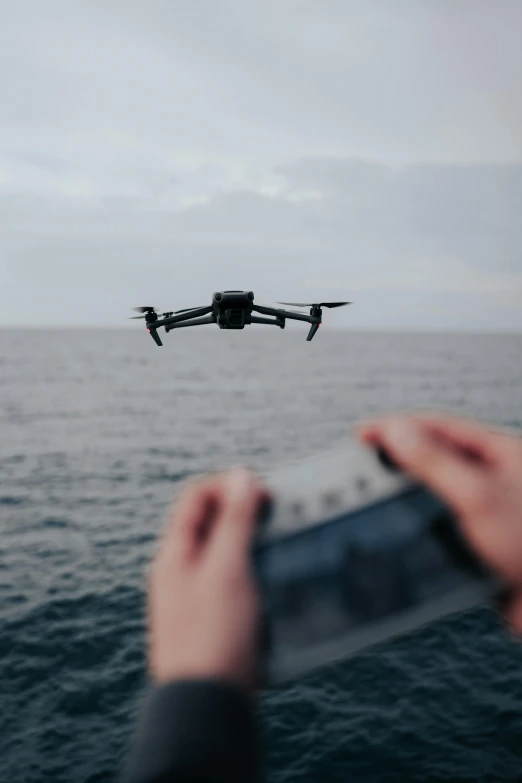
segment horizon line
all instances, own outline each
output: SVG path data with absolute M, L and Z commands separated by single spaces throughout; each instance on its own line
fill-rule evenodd
M 503 336 L 522 336 L 522 328 L 518 329 L 465 328 L 455 327 L 451 328 L 423 327 L 419 328 L 390 326 L 374 327 L 328 327 L 328 332 L 345 332 L 355 334 L 359 333 L 364 334 L 401 333 L 445 335 L 457 334 L 478 336 L 482 335 Z M 32 331 L 85 330 L 101 330 L 128 331 L 133 327 L 129 325 L 113 324 L 36 324 L 28 325 L 0 324 L 0 331 Z

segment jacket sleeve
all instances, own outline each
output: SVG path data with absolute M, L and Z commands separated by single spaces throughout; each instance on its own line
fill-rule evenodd
M 175 681 L 152 689 L 146 698 L 137 734 L 127 764 L 123 779 L 124 783 L 253 783 L 260 779 L 260 757 L 259 738 L 253 700 L 247 693 L 233 684 L 214 680 Z

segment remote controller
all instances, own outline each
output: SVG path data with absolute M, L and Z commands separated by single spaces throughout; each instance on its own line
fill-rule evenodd
M 348 439 L 322 454 L 281 467 L 264 477 L 272 498 L 262 511 L 252 557 L 262 596 L 264 616 L 264 674 L 266 686 L 278 684 L 448 614 L 468 609 L 492 597 L 502 586 L 468 547 L 450 510 L 427 489 L 404 476 L 384 453 Z

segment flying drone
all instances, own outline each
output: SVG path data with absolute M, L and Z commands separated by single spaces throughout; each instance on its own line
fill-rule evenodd
M 312 340 L 322 322 L 322 307 L 334 308 L 350 304 L 350 302 L 293 303 L 283 302 L 277 303 L 297 307 L 310 307 L 310 315 L 287 309 L 268 307 L 254 304 L 254 293 L 250 291 L 229 290 L 213 293 L 211 305 L 168 312 L 158 313 L 154 307 L 146 306 L 132 308 L 141 314 L 132 318 L 144 319 L 147 330 L 158 346 L 163 346 L 157 330 L 163 326 L 167 333 L 176 328 L 216 323 L 222 329 L 243 329 L 246 325 L 257 324 L 274 325 L 284 329 L 287 319 L 307 322 L 311 324 L 306 341 Z M 252 313 L 259 313 L 263 316 L 272 316 L 272 318 L 260 317 Z

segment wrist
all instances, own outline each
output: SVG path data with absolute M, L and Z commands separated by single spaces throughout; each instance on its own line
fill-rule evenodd
M 158 687 L 177 682 L 190 682 L 195 683 L 199 682 L 218 683 L 225 684 L 250 694 L 254 694 L 257 689 L 257 679 L 254 673 L 246 670 L 224 666 L 198 664 L 194 662 L 186 663 L 165 661 L 150 665 L 150 677 L 153 684 Z

